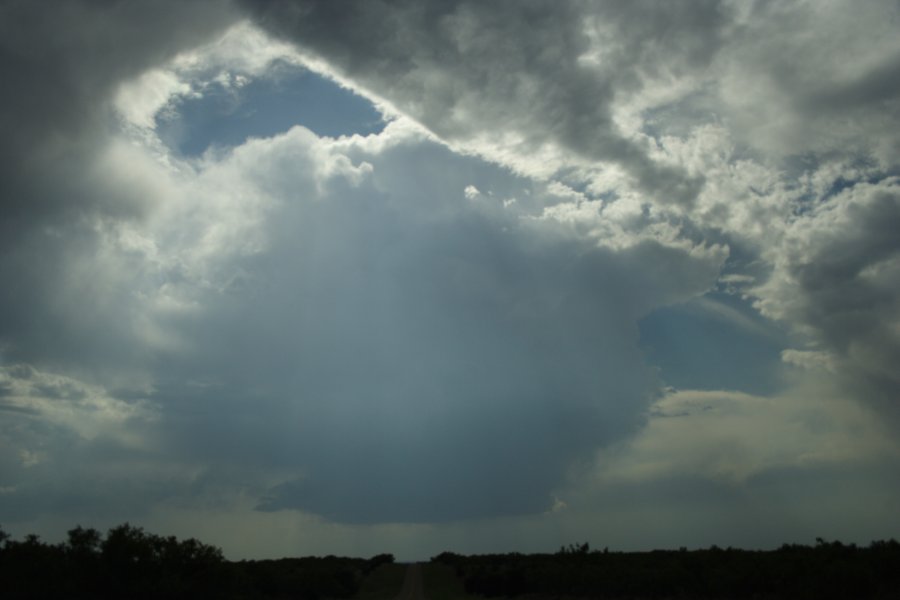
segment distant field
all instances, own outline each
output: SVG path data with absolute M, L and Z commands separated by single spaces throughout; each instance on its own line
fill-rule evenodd
M 455 574 L 453 568 L 447 565 L 436 563 L 422 564 L 424 593 L 426 600 L 470 600 L 474 598 L 466 594 L 463 583 Z
M 362 581 L 359 591 L 355 597 L 358 600 L 391 600 L 397 596 L 402 586 L 407 566 L 403 564 L 382 564 L 374 570 Z
M 463 582 L 456 576 L 452 567 L 443 564 L 433 563 L 421 563 L 423 591 L 425 600 L 475 600 L 465 593 Z M 360 590 L 353 600 L 392 600 L 398 596 L 403 586 L 408 564 L 383 564 L 376 569 L 361 583 Z

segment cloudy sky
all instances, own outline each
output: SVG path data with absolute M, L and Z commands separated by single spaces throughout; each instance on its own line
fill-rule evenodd
M 0 466 L 0 525 L 15 536 L 33 532 L 55 541 L 77 523 L 102 529 L 127 520 L 161 534 L 193 536 L 221 546 L 230 558 L 393 552 L 401 559 L 425 558 L 439 552 L 548 551 L 581 540 L 616 549 L 721 545 L 768 547 L 823 538 L 860 542 L 900 536 L 900 4 L 889 0 L 595 2 L 563 1 L 21 1 L 0 2 Z

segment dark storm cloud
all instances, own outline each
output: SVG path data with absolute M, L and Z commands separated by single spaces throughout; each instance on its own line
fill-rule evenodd
M 84 313 L 71 318 L 92 303 L 91 286 L 102 286 L 97 270 L 85 269 L 82 294 L 63 298 L 59 284 L 73 277 L 72 261 L 76 256 L 90 262 L 97 248 L 96 220 L 137 218 L 153 200 L 125 187 L 110 189 L 102 180 L 108 173 L 98 173 L 94 163 L 116 125 L 109 103 L 117 85 L 222 29 L 233 17 L 225 2 L 5 2 L 0 5 L 0 73 L 5 91 L 0 100 L 0 280 L 7 282 L 0 291 L 0 339 L 15 340 L 5 351 L 32 360 L 56 357 L 62 364 L 93 346 L 101 317 Z M 110 341 L 106 359 L 125 351 L 128 340 Z
M 900 55 L 886 56 L 883 63 L 874 65 L 871 69 L 857 75 L 853 80 L 845 82 L 829 82 L 820 87 L 802 95 L 799 109 L 806 111 L 812 111 L 836 114 L 848 110 L 859 110 L 875 108 L 890 108 L 886 104 L 900 96 Z M 893 108 L 894 116 L 897 117 L 897 108 Z
M 62 210 L 78 216 L 95 202 L 108 201 L 107 209 L 123 210 L 124 199 L 99 199 L 70 184 L 70 178 L 78 182 L 82 158 L 93 153 L 111 125 L 107 104 L 115 87 L 122 81 L 164 61 L 188 45 L 193 46 L 229 23 L 233 18 L 221 0 L 198 2 L 4 2 L 0 10 L 0 65 L 5 88 L 0 113 L 3 141 L 0 151 L 0 166 L 3 170 L 3 223 L 14 217 L 26 221 L 33 216 Z
M 119 85 L 222 30 L 234 17 L 226 2 L 9 2 L 0 2 L 0 75 L 5 89 L 0 98 L 0 281 L 0 380 L 5 391 L 0 433 L 4 493 L 0 494 L 0 514 L 5 522 L 32 519 L 41 514 L 130 517 L 146 509 L 167 485 L 133 465 L 150 459 L 130 451 L 118 436 L 131 431 L 127 421 L 108 420 L 106 399 L 97 405 L 96 391 L 84 388 L 74 379 L 48 377 L 35 367 L 79 374 L 89 379 L 102 373 L 112 382 L 146 356 L 127 321 L 134 290 L 120 288 L 110 295 L 108 266 L 100 257 L 103 243 L 100 222 L 139 221 L 157 201 L 133 182 L 125 186 L 108 185 L 109 178 L 121 175 L 100 170 L 96 163 L 118 128 L 110 103 Z M 93 420 L 105 433 L 94 430 Z
M 638 186 L 658 201 L 690 204 L 703 186 L 702 176 L 689 176 L 677 167 L 658 164 L 647 153 L 646 148 L 624 135 L 613 121 L 612 104 L 621 96 L 639 92 L 644 76 L 656 76 L 661 71 L 684 71 L 708 65 L 718 48 L 728 11 L 717 2 L 639 3 L 513 2 L 346 3 L 290 2 L 246 2 L 262 25 L 325 58 L 333 68 L 386 99 L 448 141 L 469 142 L 491 130 L 511 130 L 523 136 L 520 149 L 524 154 L 553 143 L 590 162 L 602 161 L 620 165 L 635 179 Z M 600 61 L 587 67 L 584 60 L 593 50 L 590 32 L 595 24 L 604 34 L 612 32 L 610 47 L 599 47 Z
M 819 223 L 798 224 L 791 233 L 781 268 L 763 288 L 761 304 L 763 310 L 795 324 L 811 335 L 817 346 L 833 354 L 838 375 L 850 393 L 887 407 L 896 417 L 900 412 L 896 404 L 900 385 L 895 366 L 900 360 L 900 336 L 896 324 L 900 322 L 898 272 L 900 252 L 900 198 L 894 178 L 875 184 L 860 184 L 846 189 L 820 208 Z

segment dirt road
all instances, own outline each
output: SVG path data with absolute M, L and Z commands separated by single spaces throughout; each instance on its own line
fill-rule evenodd
M 403 585 L 398 595 L 395 600 L 425 600 L 423 589 L 421 564 L 410 564 L 407 569 Z

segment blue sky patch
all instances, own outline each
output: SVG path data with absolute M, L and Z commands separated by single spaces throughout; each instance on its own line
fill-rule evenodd
M 649 363 L 659 368 L 664 383 L 681 389 L 722 390 L 739 391 L 754 394 L 770 394 L 779 387 L 782 362 L 780 356 L 787 342 L 777 330 L 754 314 L 744 301 L 738 297 L 722 293 L 711 293 L 700 299 L 654 311 L 639 323 L 641 345 Z
M 184 98 L 176 105 L 174 110 L 157 116 L 157 131 L 161 141 L 184 156 L 198 156 L 211 146 L 230 147 L 239 145 L 251 137 L 271 137 L 300 124 L 318 135 L 333 137 L 356 134 L 366 135 L 380 132 L 386 123 L 372 103 L 316 73 L 299 67 L 281 64 L 264 77 L 253 79 L 237 89 L 215 81 L 206 86 L 200 98 Z

